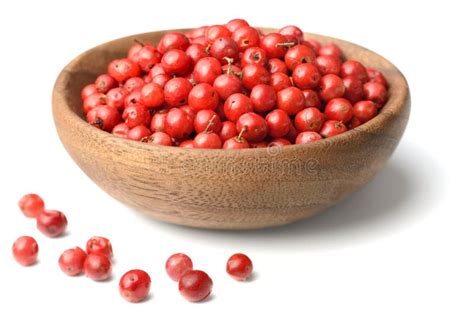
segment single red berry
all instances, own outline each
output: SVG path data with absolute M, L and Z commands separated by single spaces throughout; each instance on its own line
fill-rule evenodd
M 277 138 L 285 136 L 289 132 L 291 125 L 291 120 L 286 112 L 280 109 L 276 109 L 266 115 L 266 118 L 265 118 L 268 130 L 268 134 L 273 137 Z
M 88 123 L 91 125 L 108 132 L 111 132 L 114 126 L 120 122 L 120 115 L 119 111 L 115 108 L 110 106 L 105 105 L 101 105 L 94 108 L 89 111 L 86 118 Z
M 102 93 L 97 92 L 90 95 L 83 101 L 83 112 L 87 115 L 88 112 L 94 108 L 106 104 L 106 95 Z
M 326 107 L 324 112 L 328 120 L 342 121 L 344 123 L 348 123 L 352 119 L 353 113 L 352 109 L 352 105 L 347 99 L 341 98 L 334 98 L 327 103 Z
M 329 43 L 321 46 L 318 52 L 318 55 L 323 56 L 333 56 L 340 59 L 341 57 L 342 59 L 342 52 L 340 48 L 335 44 L 331 43 Z
M 268 130 L 265 119 L 261 116 L 253 112 L 249 112 L 240 116 L 236 124 L 237 129 L 239 133 L 242 133 L 242 136 L 247 140 L 251 142 L 259 142 L 263 140 L 267 135 Z
M 313 90 L 309 89 L 302 90 L 302 91 L 305 97 L 305 107 L 315 107 L 320 110 L 322 109 L 322 105 L 317 93 Z
M 127 139 L 138 141 L 146 142 L 148 137 L 151 135 L 151 131 L 145 126 L 143 125 L 139 125 L 130 129 L 127 134 Z
M 141 89 L 140 103 L 144 105 L 149 108 L 156 107 L 158 107 L 163 104 L 164 100 L 164 95 L 163 88 L 157 84 L 152 82 L 144 85 Z
M 319 133 L 319 134 L 325 138 L 332 137 L 338 135 L 347 131 L 347 127 L 341 121 L 329 120 L 323 124 L 323 125 Z
M 386 103 L 387 99 L 387 90 L 383 84 L 376 82 L 368 82 L 363 85 L 363 87 L 364 95 L 366 100 L 369 100 L 374 102 L 378 108 L 381 108 Z
M 169 106 L 175 107 L 187 104 L 188 100 L 188 95 L 192 88 L 192 84 L 186 79 L 179 77 L 177 77 L 170 80 L 165 84 L 164 91 L 164 99 Z
M 113 107 L 119 110 L 119 111 L 124 109 L 125 105 L 124 103 L 125 99 L 125 98 L 129 93 L 126 89 L 118 87 L 119 88 L 114 88 L 108 91 L 106 95 L 106 105 Z
M 192 140 L 186 140 L 182 142 L 179 145 L 180 148 L 194 148 L 194 141 Z
M 201 59 L 209 56 L 209 55 L 206 50 L 206 47 L 200 44 L 192 44 L 187 48 L 185 52 L 192 61 L 194 65 Z
M 371 101 L 362 101 L 355 103 L 353 107 L 353 113 L 354 117 L 358 119 L 360 123 L 364 123 L 370 120 L 376 116 L 377 114 L 377 107 L 375 103 Z
M 265 50 L 268 58 L 283 58 L 288 50 L 287 39 L 282 35 L 278 33 L 269 33 L 261 38 L 260 43 L 260 47 Z M 293 45 L 297 43 L 291 43 Z
M 56 237 L 62 235 L 66 229 L 68 222 L 66 216 L 62 212 L 55 210 L 45 210 L 37 216 L 37 226 L 38 230 L 44 234 L 49 237 Z
M 221 25 L 212 25 L 214 26 L 209 26 L 206 31 L 206 37 L 211 43 L 213 42 L 219 38 L 226 37 L 230 37 L 232 36 L 232 32 L 228 30 L 225 26 Z
M 295 67 L 292 74 L 292 79 L 295 86 L 301 89 L 311 89 L 316 88 L 321 77 L 317 67 L 313 64 L 306 63 L 300 64 Z
M 302 42 L 304 39 L 304 35 L 301 29 L 296 26 L 292 25 L 289 25 L 282 28 L 278 31 L 281 35 L 288 36 L 292 38 L 295 38 L 298 42 Z
M 232 35 L 232 39 L 236 42 L 238 47 L 241 52 L 244 52 L 247 48 L 259 46 L 260 36 L 258 32 L 255 28 L 248 26 L 242 26 L 235 30 Z
M 122 59 L 118 59 L 114 60 L 109 64 L 108 69 L 108 74 L 118 82 L 121 83 L 132 77 L 136 77 L 140 76 L 141 71 L 139 66 L 134 62 L 126 58 Z
M 40 196 L 36 194 L 31 193 L 25 195 L 20 199 L 18 203 L 19 207 L 25 216 L 31 218 L 36 218 L 40 212 L 44 211 L 44 209 L 45 205 L 43 200 Z
M 316 55 L 313 49 L 304 45 L 297 45 L 290 48 L 285 55 L 285 62 L 288 68 L 293 71 L 297 65 L 307 63 L 313 64 L 316 58 Z
M 245 149 L 250 148 L 250 145 L 247 140 L 240 135 L 233 137 L 226 140 L 224 143 L 222 148 L 227 150 L 232 149 Z
M 110 261 L 108 257 L 100 254 L 89 254 L 86 258 L 84 264 L 84 269 L 85 275 L 95 281 L 102 281 L 106 280 L 110 278 L 112 269 Z
M 227 64 L 229 59 L 236 61 L 239 56 L 239 49 L 235 41 L 228 37 L 222 37 L 215 40 L 211 46 L 209 50 L 210 54 L 221 62 L 221 64 Z
M 161 61 L 162 55 L 163 54 L 159 53 L 155 47 L 149 44 L 144 44 L 133 56 L 133 60 L 140 66 L 141 70 L 147 73 L 158 63 Z
M 324 116 L 317 108 L 313 107 L 309 107 L 304 109 L 297 114 L 294 121 L 296 129 L 300 132 L 311 131 L 317 132 L 321 129 L 322 125 L 325 120 Z
M 388 84 L 386 79 L 382 73 L 378 71 L 373 69 L 367 68 L 366 71 L 367 71 L 368 81 L 373 82 L 377 82 L 381 84 L 386 88 L 388 88 Z
M 254 86 L 251 92 L 250 97 L 251 102 L 254 111 L 259 112 L 267 112 L 275 108 L 277 100 L 277 95 L 275 89 L 271 86 L 264 84 L 259 84 Z
M 270 80 L 270 74 L 263 66 L 255 64 L 250 64 L 242 68 L 242 82 L 244 87 L 250 90 L 255 86 L 259 84 L 269 84 Z
M 133 128 L 140 125 L 148 126 L 150 121 L 150 114 L 147 108 L 143 105 L 139 103 L 135 103 L 126 107 L 122 115 L 122 118 L 129 128 Z
M 172 108 L 166 116 L 165 123 L 164 132 L 168 134 L 171 137 L 177 139 L 184 139 L 192 133 L 193 129 L 193 120 L 188 113 L 183 110 L 179 108 Z
M 276 92 L 280 91 L 293 85 L 291 80 L 289 76 L 286 74 L 282 72 L 271 73 L 270 84 L 273 88 L 274 88 Z
M 235 32 L 238 28 L 249 26 L 249 23 L 243 19 L 233 19 L 231 20 L 225 24 L 226 28 L 231 32 Z
M 72 248 L 64 251 L 59 258 L 58 263 L 61 269 L 66 275 L 71 276 L 75 276 L 83 272 L 83 268 L 84 264 L 87 254 L 81 248 L 77 247 L 76 248 Z
M 191 70 L 192 66 L 192 62 L 190 58 L 186 54 L 183 50 L 175 49 L 171 49 L 166 52 L 162 57 L 161 64 L 166 73 L 170 75 L 185 75 Z
M 219 135 L 223 143 L 227 140 L 232 138 L 238 135 L 237 129 L 235 123 L 230 121 L 226 121 L 222 122 L 222 127 L 220 132 Z
M 354 76 L 362 82 L 365 83 L 368 79 L 367 73 L 365 68 L 360 62 L 353 60 L 347 60 L 342 64 L 341 69 L 341 77 Z
M 288 69 L 286 65 L 283 61 L 278 58 L 272 58 L 268 60 L 268 63 L 267 68 L 271 74 L 277 73 L 280 72 L 286 74 L 288 74 Z
M 198 270 L 192 270 L 187 272 L 180 278 L 179 283 L 179 290 L 182 296 L 188 300 L 188 301 L 195 302 L 201 301 L 208 297 L 212 291 L 213 283 L 210 277 L 205 272 Z
M 166 74 L 166 72 L 161 64 L 161 63 L 159 64 L 157 64 L 150 70 L 149 75 L 152 75 L 150 76 L 154 77 L 161 74 Z
M 186 50 L 188 47 L 190 43 L 189 44 L 189 40 L 183 33 L 177 32 L 168 32 L 161 38 L 157 46 L 157 50 L 162 54 L 164 54 L 169 51 L 173 49 Z
M 106 94 L 110 89 L 117 87 L 118 85 L 117 81 L 111 76 L 107 74 L 103 74 L 98 76 L 95 82 L 95 85 L 98 92 Z
M 141 97 L 141 91 L 142 90 L 138 89 L 131 92 L 127 95 L 125 96 L 124 101 L 124 107 L 126 108 L 132 105 L 135 105 L 140 102 L 139 101 Z
M 129 93 L 137 89 L 141 89 L 145 84 L 145 81 L 140 77 L 133 77 L 128 79 L 127 79 L 123 85 L 123 88 L 127 90 Z
M 339 98 L 343 97 L 345 92 L 345 88 L 344 84 L 342 80 L 338 75 L 329 74 L 322 77 L 319 82 L 318 87 L 319 85 L 319 94 L 320 98 L 327 102 L 334 98 Z
M 222 123 L 217 113 L 211 110 L 201 110 L 196 113 L 194 120 L 194 128 L 197 133 L 203 133 L 207 128 L 207 131 L 212 132 L 219 133 L 222 127 Z
M 35 263 L 37 259 L 39 248 L 37 243 L 35 239 L 29 236 L 22 236 L 17 239 L 14 243 L 12 247 L 12 252 L 15 259 L 18 263 L 24 266 L 29 266 Z
M 158 84 L 160 87 L 164 88 L 167 82 L 171 80 L 172 78 L 173 77 L 167 74 L 160 74 L 152 78 L 151 82 Z
M 171 137 L 167 134 L 163 132 L 155 132 L 148 137 L 147 142 L 147 143 L 157 145 L 168 146 L 172 146 L 173 144 Z
M 87 254 L 100 254 L 110 258 L 113 256 L 113 252 L 112 247 L 110 240 L 104 237 L 97 236 L 93 236 L 87 241 L 86 248 Z
M 206 57 L 199 60 L 194 67 L 193 73 L 196 83 L 204 83 L 213 84 L 214 80 L 222 73 L 221 64 L 217 58 L 211 57 Z
M 213 132 L 206 132 L 208 131 L 197 134 L 194 139 L 194 148 L 218 149 L 222 148 L 222 142 L 218 134 L 217 134 Z
M 304 144 L 316 142 L 322 139 L 321 135 L 316 132 L 312 131 L 307 131 L 299 133 L 295 141 L 295 144 Z
M 98 93 L 97 86 L 96 88 L 95 84 L 87 84 L 81 91 L 81 96 L 82 100 L 84 100 L 89 96 L 95 93 Z
M 246 49 L 242 55 L 241 60 L 241 65 L 244 67 L 250 64 L 254 64 L 259 65 L 265 67 L 267 63 L 267 59 L 265 51 L 261 48 L 257 47 L 251 47 L 247 49 Z
M 187 272 L 193 269 L 193 263 L 190 257 L 183 253 L 175 253 L 168 258 L 165 265 L 165 268 L 168 275 L 173 281 L 177 281 Z
M 135 303 L 140 302 L 147 298 L 150 290 L 151 284 L 151 279 L 148 273 L 142 270 L 136 269 L 126 272 L 121 278 L 119 284 L 119 290 L 122 297 L 129 302 Z
M 333 74 L 335 75 L 339 75 L 341 70 L 341 64 L 342 66 L 341 60 L 337 57 L 330 55 L 321 55 L 316 58 L 315 63 L 318 68 L 318 69 L 322 75 Z
M 150 130 L 154 132 L 164 132 L 165 121 L 166 119 L 167 111 L 161 111 L 154 114 L 150 122 Z
M 205 83 L 200 83 L 193 87 L 188 96 L 188 102 L 191 107 L 196 111 L 204 109 L 215 110 L 219 103 L 219 96 L 215 89 L 209 84 Z
M 277 93 L 277 104 L 278 108 L 283 110 L 290 115 L 294 115 L 305 108 L 305 98 L 303 92 L 299 89 L 295 87 L 289 87 L 282 90 Z
M 239 118 L 239 117 L 245 113 L 253 111 L 250 98 L 241 93 L 237 93 L 228 97 L 224 104 L 224 112 L 228 120 L 235 123 Z
M 348 99 L 353 104 L 363 99 L 364 96 L 363 85 L 362 81 L 361 81 L 354 76 L 347 76 L 343 78 L 343 82 L 345 87 L 345 91 L 344 98 Z
M 119 123 L 113 128 L 112 133 L 114 135 L 123 138 L 127 138 L 128 133 L 130 129 L 125 123 Z
M 251 274 L 253 270 L 253 266 L 252 262 L 249 257 L 244 254 L 240 253 L 236 253 L 229 258 L 227 262 L 226 269 L 227 273 L 234 279 L 239 281 L 243 281 L 247 279 Z
M 216 78 L 213 84 L 214 89 L 216 90 L 219 95 L 221 99 L 226 100 L 231 94 L 238 93 L 242 91 L 242 83 L 238 77 L 232 74 L 222 74 Z

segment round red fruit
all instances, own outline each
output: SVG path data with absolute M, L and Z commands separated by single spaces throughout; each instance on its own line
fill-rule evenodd
M 86 276 L 91 279 L 95 281 L 103 281 L 109 279 L 111 275 L 112 269 L 111 263 L 108 257 L 100 254 L 89 254 L 86 258 L 84 264 L 84 271 Z
M 108 67 L 108 74 L 118 82 L 121 83 L 132 77 L 136 77 L 140 76 L 141 71 L 139 65 L 126 58 L 122 59 L 118 59 L 111 62 Z
M 148 273 L 142 270 L 136 269 L 126 272 L 121 278 L 119 284 L 119 290 L 122 297 L 129 302 L 135 303 L 140 302 L 147 298 L 150 290 L 151 284 L 151 279 Z
M 161 64 L 166 73 L 172 76 L 175 75 L 184 75 L 188 73 L 191 69 L 192 63 L 191 59 L 188 56 L 183 50 L 175 49 L 171 49 L 166 52 L 162 57 Z
M 328 102 L 324 112 L 328 120 L 342 121 L 344 123 L 349 123 L 353 116 L 352 105 L 347 99 L 341 98 L 335 98 Z
M 318 132 L 321 128 L 325 120 L 324 116 L 317 108 L 313 107 L 309 107 L 304 109 L 297 114 L 294 121 L 296 129 L 300 132 L 311 131 Z
M 360 123 L 364 123 L 370 120 L 376 116 L 377 114 L 377 107 L 375 103 L 371 101 L 362 101 L 355 103 L 353 107 L 353 113 L 354 117 L 358 119 Z
M 239 281 L 243 281 L 247 279 L 251 274 L 253 270 L 253 266 L 252 262 L 249 257 L 244 254 L 240 253 L 236 253 L 229 258 L 227 262 L 226 269 L 227 273 L 234 279 Z
M 292 76 L 293 82 L 295 86 L 301 89 L 311 89 L 316 88 L 321 77 L 317 67 L 313 64 L 305 63 L 304 64 L 300 64 L 295 67 L 293 71 Z
M 193 269 L 193 263 L 190 257 L 183 253 L 177 253 L 170 256 L 167 260 L 165 266 L 166 271 L 168 275 L 173 281 L 177 281 L 187 272 Z
M 34 264 L 37 260 L 38 253 L 39 249 L 38 245 L 35 239 L 29 236 L 22 236 L 17 239 L 14 243 L 12 247 L 12 252 L 15 259 L 18 263 L 24 266 L 29 266 Z
M 277 104 L 278 108 L 283 110 L 290 115 L 294 115 L 296 114 L 305 108 L 305 97 L 302 91 L 295 87 L 289 87 L 278 92 L 277 97 Z
M 343 81 L 339 76 L 333 74 L 329 74 L 322 77 L 319 82 L 318 87 L 319 85 L 319 94 L 320 98 L 327 102 L 334 98 L 340 98 L 344 96 L 345 91 L 345 87 Z
M 177 139 L 183 139 L 187 137 L 192 133 L 193 129 L 193 120 L 188 113 L 183 110 L 179 108 L 172 108 L 166 116 L 164 130 L 170 137 Z
M 25 195 L 19 200 L 18 205 L 21 210 L 26 217 L 32 218 L 36 218 L 44 209 L 45 205 L 43 200 L 40 196 L 36 194 L 31 193 Z
M 242 136 L 247 140 L 251 142 L 259 142 L 263 140 L 267 135 L 267 127 L 265 119 L 259 115 L 253 112 L 242 114 L 237 121 L 236 127 L 239 133 L 242 133 Z
M 329 120 L 324 123 L 321 129 L 319 134 L 325 138 L 332 137 L 338 135 L 347 131 L 347 127 L 341 121 Z
M 64 251 L 61 255 L 58 261 L 60 268 L 66 275 L 70 276 L 74 276 L 78 275 L 83 272 L 84 263 L 87 255 L 81 248 L 77 247 L 76 248 L 72 248 Z
M 299 133 L 295 141 L 295 144 L 304 144 L 316 142 L 322 139 L 321 135 L 316 132 L 312 131 L 307 131 Z
M 44 234 L 49 237 L 55 237 L 59 236 L 65 232 L 68 222 L 66 216 L 62 212 L 55 210 L 46 210 L 42 212 L 37 216 L 37 226 L 38 230 Z
M 273 137 L 277 138 L 285 136 L 290 130 L 291 124 L 291 120 L 286 112 L 280 109 L 276 109 L 266 115 L 266 118 L 265 118 L 268 130 L 268 134 Z
M 179 290 L 182 296 L 188 300 L 192 302 L 196 302 L 201 301 L 208 297 L 212 291 L 213 283 L 210 277 L 205 272 L 198 270 L 192 270 L 187 272 L 180 278 L 179 283 Z
M 214 110 L 217 108 L 219 101 L 219 96 L 215 89 L 209 84 L 205 83 L 200 83 L 193 87 L 188 96 L 188 102 L 191 107 L 196 111 L 203 110 L 203 109 Z

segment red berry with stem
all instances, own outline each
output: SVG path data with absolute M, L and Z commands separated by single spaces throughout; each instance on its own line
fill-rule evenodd
M 228 97 L 224 104 L 224 113 L 228 120 L 235 123 L 239 118 L 239 117 L 245 113 L 253 111 L 250 98 L 245 95 L 241 93 L 237 93 Z
M 297 46 L 291 47 L 285 55 L 284 59 L 286 64 L 289 69 L 293 71 L 297 65 L 307 63 L 313 64 L 316 58 L 316 55 L 313 49 L 304 45 L 295 45 Z
M 249 112 L 240 116 L 236 124 L 237 129 L 239 133 L 244 130 L 242 136 L 247 140 L 251 142 L 259 142 L 263 140 L 267 135 L 268 130 L 265 119 L 259 115 L 253 112 Z
M 181 106 L 187 104 L 188 100 L 188 96 L 193 87 L 189 81 L 181 77 L 177 77 L 170 80 L 165 84 L 164 91 L 164 99 L 166 103 L 170 106 L 174 107 Z
M 318 55 L 323 56 L 332 56 L 340 59 L 341 57 L 342 59 L 342 52 L 340 48 L 335 44 L 331 43 L 329 43 L 321 46 L 318 52 Z
M 354 117 L 358 119 L 360 123 L 364 123 L 372 119 L 373 118 L 377 115 L 377 107 L 375 103 L 371 101 L 360 101 L 356 103 L 355 103 L 353 107 L 353 113 Z
M 144 44 L 136 53 L 134 56 L 134 61 L 140 66 L 141 70 L 147 73 L 158 63 L 161 61 L 162 55 L 157 50 L 154 46 L 148 44 Z
M 330 101 L 327 104 L 324 112 L 328 120 L 342 121 L 344 123 L 349 123 L 353 116 L 352 105 L 347 99 L 341 98 L 335 98 Z
M 151 134 L 151 132 L 146 126 L 142 125 L 139 125 L 132 128 L 131 128 L 127 134 L 127 139 L 145 142 L 147 139 Z
M 299 133 L 295 141 L 295 144 L 304 144 L 316 142 L 322 139 L 321 135 L 316 132 L 312 131 L 307 131 Z
M 259 46 L 260 36 L 258 32 L 255 28 L 248 26 L 242 26 L 235 30 L 232 35 L 232 39 L 236 42 L 238 47 L 241 52 L 243 52 L 250 47 L 254 47 Z
M 183 50 L 175 49 L 171 49 L 166 52 L 162 57 L 161 64 L 166 73 L 172 76 L 175 75 L 185 75 L 191 70 L 192 66 L 192 61 L 188 56 Z
M 366 100 L 368 100 L 372 101 L 376 104 L 377 108 L 381 108 L 386 103 L 387 99 L 387 90 L 383 84 L 376 82 L 366 82 L 363 86 L 364 96 Z
M 114 135 L 122 138 L 126 138 L 130 129 L 125 123 L 119 123 L 113 128 L 112 133 Z
M 158 107 L 162 105 L 165 99 L 164 98 L 164 92 L 162 87 L 155 83 L 151 82 L 144 85 L 141 89 L 140 103 L 144 105 L 149 108 Z
M 266 54 L 264 50 L 258 47 L 251 47 L 247 49 L 246 49 L 242 55 L 241 60 L 241 64 L 244 68 L 247 65 L 252 64 L 256 64 L 265 67 L 267 63 L 267 59 Z
M 332 74 L 337 75 L 339 75 L 341 70 L 341 64 L 342 66 L 341 60 L 337 57 L 330 55 L 324 56 L 326 55 L 321 55 L 316 58 L 315 63 L 318 68 L 318 69 L 322 75 Z
M 192 133 L 193 129 L 193 120 L 188 113 L 183 110 L 179 108 L 173 108 L 167 113 L 165 121 L 164 132 L 168 134 L 171 137 L 177 139 L 184 139 L 188 137 Z
M 86 276 L 91 279 L 95 281 L 103 281 L 109 279 L 111 275 L 112 269 L 111 263 L 108 257 L 100 254 L 89 254 L 86 258 L 84 264 L 84 271 Z
M 202 271 L 198 270 L 192 270 L 187 272 L 180 278 L 178 288 L 179 286 L 179 291 L 183 297 L 192 302 L 196 302 L 201 301 L 208 297 L 212 291 L 213 283 L 211 279 L 208 274 Z
M 210 84 L 204 83 L 200 83 L 193 87 L 188 96 L 188 104 L 196 111 L 202 110 L 204 109 L 215 110 L 219 103 L 219 96 L 217 92 Z
M 225 26 L 231 32 L 235 32 L 238 28 L 249 26 L 249 23 L 243 19 L 233 19 L 228 22 L 227 22 Z
M 274 88 L 276 92 L 280 91 L 293 85 L 291 79 L 285 73 L 281 72 L 277 72 L 272 74 L 271 73 L 270 84 L 270 85 Z
M 270 80 L 270 74 L 263 66 L 255 64 L 250 64 L 242 68 L 242 82 L 244 87 L 250 90 L 255 86 L 259 84 L 269 84 Z
M 322 105 L 317 93 L 313 90 L 309 89 L 302 90 L 303 93 L 305 98 L 305 107 L 315 107 L 320 110 L 322 109 Z
M 211 43 L 213 42 L 219 38 L 226 37 L 230 37 L 232 36 L 232 32 L 228 30 L 225 26 L 221 25 L 212 25 L 214 26 L 209 26 L 206 31 L 206 37 Z
M 360 62 L 353 60 L 347 60 L 342 64 L 341 69 L 341 77 L 355 76 L 356 78 L 362 82 L 366 82 L 368 78 L 367 73 L 365 68 Z
M 87 84 L 81 91 L 81 96 L 82 100 L 84 100 L 89 96 L 95 93 L 98 93 L 97 86 L 96 88 L 95 84 Z
M 207 129 L 208 132 L 212 132 L 219 133 L 222 127 L 222 123 L 218 115 L 214 111 L 210 110 L 201 110 L 196 113 L 194 120 L 194 128 L 197 133 L 202 133 Z
M 122 276 L 119 282 L 119 290 L 122 297 L 129 302 L 134 303 L 140 302 L 147 298 L 150 290 L 151 284 L 151 279 L 148 273 L 142 270 L 136 269 L 127 272 Z
M 125 106 L 124 102 L 126 97 L 129 93 L 126 89 L 118 87 L 119 88 L 114 88 L 108 91 L 106 95 L 106 105 L 113 107 L 119 110 L 123 110 Z
M 267 68 L 271 74 L 272 74 L 280 72 L 286 74 L 288 74 L 288 69 L 286 65 L 283 61 L 278 58 L 272 58 L 270 59 L 269 59 L 267 64 Z
M 64 251 L 59 258 L 58 263 L 60 268 L 66 275 L 70 276 L 74 276 L 78 275 L 83 272 L 84 263 L 87 255 L 81 248 L 75 247 Z
M 338 135 L 347 131 L 347 128 L 342 121 L 329 120 L 324 123 L 319 133 L 319 134 L 325 138 L 332 137 Z
M 209 56 L 209 55 L 206 50 L 206 47 L 200 44 L 192 44 L 187 48 L 185 52 L 192 61 L 194 65 L 195 64 L 201 59 Z
M 37 220 L 37 229 L 45 235 L 49 237 L 57 237 L 63 234 L 66 229 L 68 222 L 66 217 L 63 212 L 55 210 L 45 210 L 39 214 L 38 213 Z
M 105 105 L 101 105 L 90 110 L 87 114 L 87 122 L 91 125 L 108 132 L 111 132 L 114 126 L 120 122 L 120 114 L 118 110 L 114 107 L 109 106 Z
M 243 149 L 250 148 L 250 145 L 246 139 L 241 136 L 245 132 L 246 128 L 245 126 L 240 132 L 239 135 L 228 139 L 225 141 L 222 148 L 225 149 Z
M 386 79 L 382 73 L 376 70 L 368 68 L 366 68 L 368 79 L 368 81 L 372 82 L 376 82 L 381 84 L 386 88 L 388 88 L 388 84 Z
M 15 259 L 18 263 L 24 266 L 28 266 L 32 265 L 36 263 L 39 249 L 38 245 L 35 239 L 29 236 L 22 236 L 17 239 L 14 243 L 12 247 L 12 252 Z
M 32 193 L 24 195 L 20 200 L 19 199 L 18 205 L 21 210 L 26 217 L 32 218 L 36 218 L 44 209 L 45 205 L 43 200 L 39 195 Z
M 92 109 L 101 105 L 105 105 L 106 103 L 106 95 L 102 93 L 97 92 L 90 95 L 83 101 L 83 111 L 86 115 Z
M 242 83 L 240 79 L 236 76 L 232 74 L 226 74 L 221 75 L 216 78 L 213 84 L 214 89 L 216 90 L 219 95 L 220 99 L 226 100 L 231 94 L 238 93 L 242 91 Z
M 345 91 L 344 98 L 348 99 L 353 104 L 363 99 L 364 95 L 363 87 L 363 83 L 358 79 L 354 76 L 348 76 L 343 78 L 343 82 L 345 87 Z
M 183 253 L 175 253 L 168 258 L 165 265 L 165 268 L 168 275 L 173 281 L 177 281 L 187 272 L 193 269 L 193 263 L 190 257 Z
M 150 114 L 147 107 L 140 103 L 136 103 L 130 105 L 126 107 L 122 115 L 122 118 L 129 128 L 133 128 L 140 125 L 148 126 L 150 121 Z
M 252 262 L 249 257 L 244 254 L 240 253 L 236 253 L 229 258 L 226 265 L 226 270 L 229 275 L 233 278 L 238 281 L 243 281 L 247 279 L 251 275 L 253 270 L 253 266 Z
M 222 37 L 215 40 L 211 46 L 209 50 L 210 54 L 221 62 L 221 64 L 227 64 L 227 59 L 236 60 L 239 56 L 239 49 L 235 41 L 228 37 Z
M 288 50 L 288 47 L 294 46 L 297 43 L 288 43 L 284 35 L 277 33 L 269 33 L 261 38 L 260 43 L 260 47 L 265 50 L 268 58 L 283 58 Z
M 324 116 L 317 108 L 313 107 L 309 107 L 304 109 L 297 114 L 294 121 L 296 129 L 300 132 L 311 131 L 318 132 L 321 128 L 325 120 Z
M 285 111 L 278 109 L 276 109 L 266 115 L 265 119 L 267 126 L 269 135 L 275 138 L 283 137 L 285 135 L 289 132 L 291 125 L 291 119 Z
M 173 144 L 171 137 L 167 134 L 163 132 L 156 132 L 152 134 L 147 138 L 147 143 L 157 145 L 168 146 L 172 146 Z
M 345 91 L 345 87 L 343 81 L 338 75 L 329 74 L 324 76 L 320 79 L 318 86 L 319 88 L 319 94 L 320 98 L 327 102 L 334 98 L 340 98 L 344 96 Z
M 117 87 L 118 84 L 116 80 L 111 76 L 107 74 L 103 74 L 98 76 L 95 82 L 95 85 L 98 92 L 106 94 L 110 89 Z
M 290 115 L 294 115 L 305 108 L 305 98 L 303 92 L 299 89 L 295 87 L 289 87 L 282 90 L 277 93 L 277 104 L 278 108 L 286 112 Z
M 267 112 L 275 108 L 277 100 L 277 95 L 275 89 L 271 86 L 264 84 L 260 84 L 253 87 L 250 96 L 251 103 L 254 111 L 259 112 Z
M 140 76 L 141 69 L 136 63 L 126 58 L 114 60 L 109 64 L 108 69 L 108 74 L 118 82 L 121 83 L 132 77 L 136 77 Z
M 313 64 L 305 63 L 304 64 L 300 64 L 295 67 L 293 71 L 292 76 L 293 82 L 295 86 L 301 89 L 311 89 L 316 88 L 321 77 L 317 67 Z
M 131 92 L 137 89 L 141 89 L 145 84 L 145 81 L 140 77 L 133 77 L 126 80 L 122 88 L 126 89 L 129 92 Z
M 168 32 L 161 38 L 157 46 L 157 51 L 158 49 L 159 53 L 164 54 L 169 51 L 173 49 L 186 50 L 190 44 L 189 40 L 183 33 L 177 32 Z
M 221 63 L 216 58 L 212 57 L 206 57 L 201 59 L 195 64 L 193 72 L 194 78 L 197 83 L 205 83 L 212 84 L 217 77 L 222 74 Z

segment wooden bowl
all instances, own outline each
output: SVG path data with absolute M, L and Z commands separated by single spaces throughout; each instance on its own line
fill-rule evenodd
M 331 206 L 368 183 L 382 167 L 395 149 L 406 127 L 410 109 L 410 98 L 407 82 L 398 69 L 384 58 L 362 47 L 338 39 L 307 33 L 307 38 L 313 38 L 323 43 L 334 42 L 342 48 L 346 58 L 359 60 L 368 67 L 382 71 L 390 84 L 389 99 L 379 115 L 370 121 L 341 135 L 310 144 L 287 146 L 283 148 L 232 150 L 185 149 L 174 147 L 156 146 L 122 139 L 88 125 L 84 120 L 80 92 L 83 86 L 94 81 L 98 74 L 106 72 L 107 64 L 113 59 L 125 56 L 134 39 L 139 39 L 144 42 L 157 43 L 162 35 L 169 31 L 160 31 L 126 37 L 103 44 L 83 53 L 67 65 L 57 79 L 53 93 L 53 113 L 58 134 L 67 151 L 83 171 L 100 187 L 113 197 L 131 207 L 161 220 L 177 224 L 212 229 L 253 229 L 281 225 L 307 218 Z M 272 29 L 262 29 L 267 32 Z

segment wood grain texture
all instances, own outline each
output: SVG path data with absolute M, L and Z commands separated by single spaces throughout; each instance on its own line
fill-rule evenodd
M 106 72 L 106 66 L 112 59 L 125 56 L 134 39 L 155 44 L 166 31 L 136 35 L 108 42 L 83 53 L 64 68 L 57 79 L 53 93 L 53 114 L 58 134 L 67 151 L 83 171 L 100 187 L 113 197 L 135 209 L 167 222 L 197 227 L 217 229 L 252 229 L 282 225 L 309 217 L 336 203 L 369 182 L 382 167 L 395 149 L 406 127 L 410 109 L 410 98 L 407 82 L 397 68 L 384 58 L 364 48 L 345 41 L 313 34 L 305 34 L 323 43 L 334 42 L 342 48 L 346 58 L 359 60 L 368 67 L 382 71 L 390 84 L 389 101 L 377 117 L 355 129 L 341 135 L 310 144 L 287 146 L 283 148 L 259 149 L 229 151 L 223 150 L 189 149 L 155 146 L 122 139 L 88 125 L 84 120 L 80 91 L 85 84 L 92 82 L 98 74 Z

